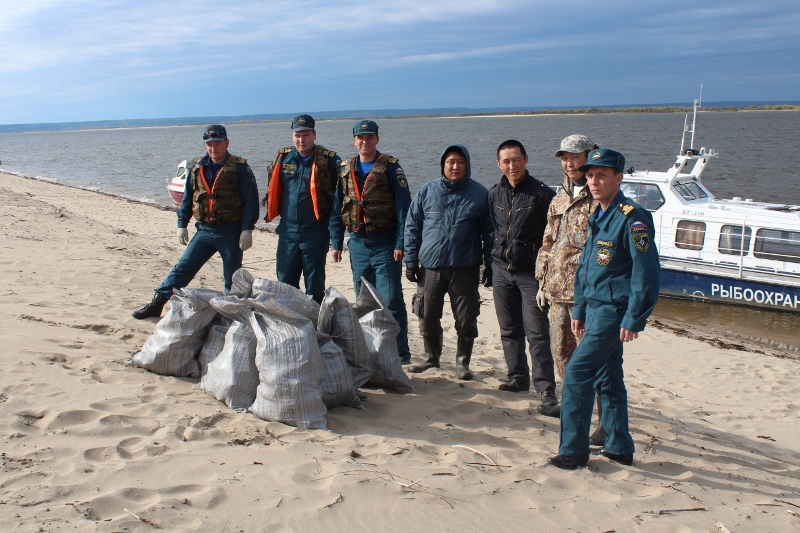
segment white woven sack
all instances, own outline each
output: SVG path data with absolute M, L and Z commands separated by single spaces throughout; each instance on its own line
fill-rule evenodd
M 210 303 L 219 313 L 233 321 L 225 334 L 223 347 L 215 359 L 208 364 L 207 371 L 200 383 L 200 389 L 233 409 L 247 409 L 254 401 L 258 384 L 258 372 L 255 365 L 256 337 L 252 330 L 250 317 L 253 312 L 241 300 L 233 296 L 214 298 Z
M 318 330 L 330 336 L 335 343 L 341 348 L 348 363 L 353 380 L 353 385 L 356 389 L 365 385 L 369 380 L 372 374 L 370 354 L 358 317 L 347 299 L 334 287 L 329 287 L 326 291 L 319 311 Z
M 339 406 L 361 407 L 361 402 L 355 392 L 349 368 L 342 349 L 326 334 L 317 332 L 317 338 L 323 365 L 323 378 L 321 395 L 323 402 L 328 409 Z
M 410 381 L 402 368 L 397 347 L 396 337 L 401 333 L 399 326 L 387 308 L 379 293 L 367 280 L 361 277 L 361 287 L 354 310 L 359 319 L 370 354 L 372 373 L 370 380 L 364 385 L 368 387 L 412 387 Z
M 198 357 L 201 378 L 206 375 L 208 364 L 211 362 L 220 354 L 225 344 L 225 337 L 229 328 L 232 324 L 234 320 L 218 314 L 209 326 L 206 338 Z
M 228 294 L 234 296 L 241 298 L 248 298 L 252 296 L 252 287 L 255 279 L 250 272 L 242 267 L 233 273 L 232 280 L 231 289 Z
M 255 278 L 252 284 L 252 298 L 258 301 L 264 301 L 268 299 L 272 299 L 280 305 L 294 312 L 311 320 L 316 328 L 320 306 L 309 296 L 296 287 L 274 280 L 270 280 Z
M 194 378 L 200 377 L 200 368 L 196 357 L 202 349 L 209 325 L 216 316 L 216 312 L 210 305 L 210 300 L 221 295 L 219 291 L 197 288 L 186 288 L 175 291 L 170 301 L 171 307 L 164 317 L 159 321 L 152 335 L 147 339 L 141 351 L 133 356 L 131 364 L 158 374 Z
M 283 307 L 273 300 L 258 302 L 251 299 L 246 303 L 254 312 L 251 316 L 251 325 L 257 337 L 256 365 L 259 372 L 259 383 L 255 401 L 249 410 L 262 419 L 279 422 L 302 428 L 327 429 L 325 416 L 326 410 L 321 397 L 323 374 L 323 365 L 313 324 L 309 319 Z

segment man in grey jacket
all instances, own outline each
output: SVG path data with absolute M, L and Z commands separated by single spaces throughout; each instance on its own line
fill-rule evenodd
M 481 262 L 485 265 L 483 283 L 491 287 L 491 252 L 493 244 L 493 231 L 489 209 L 487 189 L 469 177 L 471 173 L 469 152 L 463 145 L 451 145 L 444 152 L 440 161 L 442 177 L 424 184 L 413 200 L 406 219 L 404 243 L 407 280 L 417 283 L 417 291 L 412 302 L 413 311 L 420 319 L 420 330 L 424 343 L 426 361 L 409 366 L 408 372 L 419 373 L 434 367 L 439 369 L 443 343 L 441 321 L 445 294 L 449 295 L 458 338 L 456 360 L 457 378 L 464 380 L 472 379 L 473 375 L 469 368 L 474 341 L 478 334 L 477 319 L 480 312 L 479 284 Z

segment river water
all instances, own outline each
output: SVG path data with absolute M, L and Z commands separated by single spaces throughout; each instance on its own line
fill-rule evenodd
M 495 163 L 495 149 L 505 139 L 516 138 L 525 145 L 529 156 L 528 168 L 534 176 L 551 185 L 560 185 L 563 175 L 554 154 L 564 136 L 582 132 L 602 146 L 618 150 L 626 156 L 627 164 L 639 170 L 665 170 L 672 164 L 679 149 L 685 114 L 679 113 L 651 114 L 617 114 L 415 118 L 379 119 L 381 138 L 379 149 L 400 159 L 412 191 L 439 175 L 439 160 L 442 149 L 451 144 L 464 144 L 472 155 L 472 177 L 490 187 L 501 175 Z M 162 127 L 0 134 L 0 170 L 164 205 L 172 204 L 164 186 L 181 160 L 204 155 L 201 126 Z M 704 171 L 703 182 L 718 198 L 737 196 L 763 201 L 800 204 L 800 190 L 796 178 L 800 164 L 800 111 L 741 111 L 737 112 L 703 112 L 699 114 L 695 147 L 712 148 L 720 154 Z M 686 322 L 720 334 L 773 341 L 794 347 L 800 346 L 800 315 L 713 304 L 701 304 L 662 299 L 654 316 Z M 247 158 L 256 175 L 262 195 L 266 186 L 268 165 L 280 147 L 291 145 L 289 122 L 227 125 L 231 153 Z M 317 142 L 345 157 L 355 155 L 351 132 L 353 120 L 317 121 Z

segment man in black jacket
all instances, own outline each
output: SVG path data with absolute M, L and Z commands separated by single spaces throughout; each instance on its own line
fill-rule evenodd
M 524 146 L 517 140 L 507 140 L 497 148 L 497 162 L 504 175 L 489 191 L 490 210 L 495 236 L 492 257 L 492 277 L 488 280 L 493 289 L 497 317 L 501 333 L 501 340 L 508 369 L 508 381 L 500 385 L 500 391 L 522 392 L 530 390 L 531 372 L 527 361 L 525 341 L 527 336 L 532 360 L 534 389 L 541 395 L 543 405 L 556 405 L 554 364 L 550 346 L 549 325 L 547 316 L 536 304 L 538 282 L 535 276 L 535 268 L 538 249 L 541 245 L 547 221 L 548 207 L 555 193 L 551 188 L 531 176 L 526 169 L 528 159 Z

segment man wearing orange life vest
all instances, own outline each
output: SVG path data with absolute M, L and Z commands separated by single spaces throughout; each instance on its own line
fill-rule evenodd
M 279 236 L 276 263 L 277 277 L 279 281 L 299 288 L 300 275 L 303 274 L 306 293 L 319 303 L 323 299 L 325 288 L 325 264 L 330 241 L 328 226 L 337 177 L 337 170 L 341 160 L 336 153 L 316 144 L 315 120 L 310 115 L 302 114 L 294 117 L 291 124 L 293 147 L 281 148 L 269 168 L 269 186 L 264 202 L 267 208 L 265 220 L 269 222 L 280 215 L 280 220 L 276 232 Z
M 222 125 L 207 126 L 203 136 L 207 153 L 205 157 L 195 159 L 187 168 L 187 175 L 183 198 L 177 212 L 178 224 L 177 236 L 180 243 L 188 246 L 181 257 L 156 291 L 151 303 L 132 313 L 133 318 L 141 319 L 160 316 L 163 308 L 175 289 L 180 289 L 186 286 L 209 259 L 218 252 L 222 259 L 225 291 L 230 291 L 233 273 L 241 267 L 243 252 L 252 246 L 252 231 L 259 215 L 258 195 L 255 177 L 245 159 L 230 154 L 227 150 L 229 143 L 226 130 Z M 193 215 L 196 220 L 196 233 L 189 242 L 187 225 Z
M 359 155 L 342 163 L 339 169 L 339 180 L 335 194 L 333 211 L 330 221 L 330 231 L 333 250 L 331 254 L 335 263 L 341 261 L 345 227 L 349 233 L 349 252 L 355 292 L 359 294 L 362 276 L 376 287 L 401 330 L 396 340 L 400 359 L 403 364 L 410 363 L 410 353 L 408 343 L 408 318 L 402 291 L 402 260 L 404 256 L 404 226 L 411 198 L 405 174 L 397 159 L 376 150 L 379 140 L 377 124 L 371 120 L 359 120 L 353 127 L 354 143 Z

